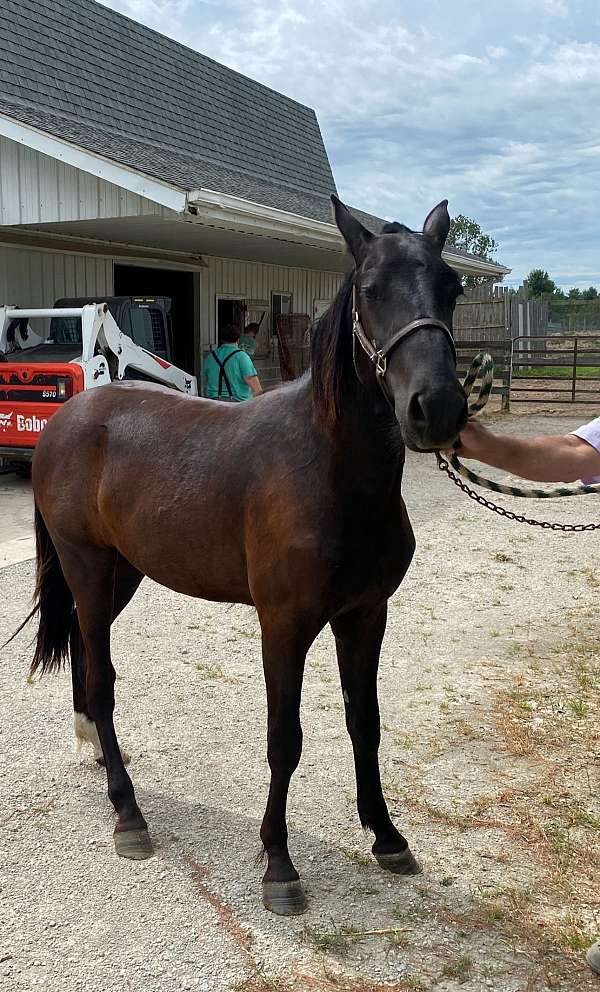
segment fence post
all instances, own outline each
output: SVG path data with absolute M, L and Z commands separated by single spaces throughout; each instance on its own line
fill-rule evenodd
M 576 399 L 577 370 L 577 362 L 578 342 L 578 338 L 574 337 L 573 357 L 572 380 L 572 402 L 575 403 Z
M 510 398 L 512 383 L 512 368 L 514 348 L 514 338 L 512 338 L 510 342 L 510 352 L 505 352 L 504 390 L 502 398 L 501 408 L 503 412 L 510 412 Z

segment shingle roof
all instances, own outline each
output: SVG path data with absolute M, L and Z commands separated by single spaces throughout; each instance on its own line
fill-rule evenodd
M 92 0 L 3 0 L 0 16 L 0 111 L 104 156 L 187 189 L 206 187 L 321 219 L 330 218 L 329 194 L 337 189 L 314 111 Z
M 336 188 L 315 111 L 190 49 L 92 0 L 2 0 L 0 11 L 0 113 L 185 190 L 205 188 L 229 194 L 315 220 L 332 223 L 330 195 Z M 376 234 L 386 221 L 352 207 L 353 213 Z M 453 248 L 457 255 L 471 257 Z

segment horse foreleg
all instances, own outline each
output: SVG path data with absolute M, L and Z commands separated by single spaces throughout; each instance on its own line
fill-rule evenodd
M 110 628 L 114 613 L 117 554 L 114 550 L 91 548 L 79 549 L 55 542 L 65 577 L 74 596 L 85 659 L 85 695 L 87 710 L 97 730 L 107 774 L 109 797 L 118 816 L 114 834 L 115 849 L 119 855 L 137 860 L 149 857 L 153 851 L 146 824 L 137 804 L 132 783 L 124 765 L 113 722 L 115 672 L 110 655 Z
M 261 838 L 268 861 L 263 881 L 263 903 L 268 910 L 281 915 L 297 915 L 307 911 L 308 904 L 297 872 L 289 855 L 286 807 L 289 783 L 300 759 L 302 747 L 302 732 L 300 720 L 300 700 L 305 658 L 308 645 L 301 642 L 296 632 L 274 628 L 263 620 L 263 665 L 267 692 L 268 714 L 267 752 L 271 775 L 268 801 L 260 832 Z
M 380 866 L 398 874 L 417 874 L 422 870 L 410 851 L 407 841 L 392 823 L 382 790 L 378 754 L 380 739 L 380 720 L 377 693 L 377 674 L 381 645 L 385 631 L 387 616 L 387 603 L 368 609 L 358 609 L 335 619 L 331 624 L 335 639 L 345 709 L 346 723 L 353 747 L 356 777 L 358 814 L 363 827 L 372 831 L 376 835 L 372 850 Z

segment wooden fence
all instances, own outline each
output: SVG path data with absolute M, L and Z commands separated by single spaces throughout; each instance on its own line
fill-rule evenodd
M 490 342 L 516 338 L 525 339 L 541 337 L 546 334 L 548 322 L 548 302 L 535 299 L 528 299 L 526 285 L 517 290 L 502 286 L 492 286 L 484 285 L 468 291 L 458 300 L 453 325 L 457 342 L 466 342 L 485 341 Z

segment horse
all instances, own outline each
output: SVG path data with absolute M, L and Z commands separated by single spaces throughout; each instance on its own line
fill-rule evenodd
M 37 564 L 33 616 L 40 615 L 31 672 L 57 670 L 70 659 L 76 736 L 93 745 L 96 759 L 105 765 L 109 797 L 115 811 L 114 844 L 118 856 L 141 860 L 153 854 L 152 844 L 113 725 L 115 671 L 110 650 L 111 624 L 128 605 L 144 576 L 190 597 L 255 606 L 260 623 L 268 709 L 267 755 L 271 773 L 267 804 L 260 831 L 266 866 L 261 888 L 264 907 L 283 916 L 305 912 L 308 901 L 289 852 L 286 813 L 288 787 L 301 755 L 300 698 L 306 654 L 319 632 L 329 623 L 334 635 L 347 727 L 354 753 L 358 816 L 363 827 L 374 833 L 373 855 L 381 867 L 396 874 L 413 875 L 422 869 L 390 817 L 381 787 L 378 758 L 380 727 L 376 679 L 389 599 L 406 575 L 416 544 L 401 492 L 406 447 L 423 452 L 451 446 L 467 420 L 466 398 L 457 378 L 451 323 L 462 283 L 441 256 L 450 225 L 446 199 L 429 212 L 420 234 L 399 223 L 387 223 L 378 235 L 369 232 L 337 197 L 332 197 L 334 217 L 354 264 L 312 335 L 311 370 L 298 380 L 239 405 L 179 395 L 165 387 L 143 382 L 113 383 L 76 395 L 51 419 L 40 438 L 32 464 Z

